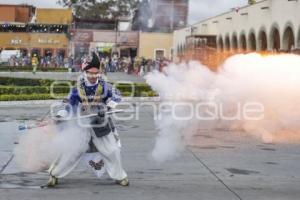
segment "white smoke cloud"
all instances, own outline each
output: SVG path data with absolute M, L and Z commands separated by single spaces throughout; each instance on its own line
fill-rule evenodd
M 77 160 L 82 153 L 86 152 L 88 148 L 88 144 L 90 137 L 90 133 L 88 129 L 81 128 L 77 123 L 73 121 L 69 121 L 59 125 L 51 124 L 47 126 L 31 129 L 28 133 L 21 136 L 19 140 L 19 144 L 15 147 L 14 153 L 16 162 L 22 171 L 29 172 L 36 172 L 48 169 L 57 159 L 63 156 L 65 161 L 71 163 Z M 60 166 L 66 166 L 67 164 L 62 163 Z
M 220 68 L 218 72 L 212 72 L 205 66 L 199 63 L 191 62 L 187 64 L 173 65 L 168 66 L 163 73 L 155 72 L 146 76 L 147 81 L 159 94 L 161 98 L 161 104 L 166 104 L 167 109 L 161 109 L 160 118 L 157 122 L 159 132 L 152 155 L 158 161 L 162 161 L 170 159 L 179 154 L 184 147 L 191 142 L 191 137 L 196 133 L 198 128 L 211 129 L 224 128 L 233 130 L 238 129 L 257 137 L 266 142 L 300 142 L 300 106 L 299 102 L 300 96 L 300 56 L 292 55 L 280 55 L 262 56 L 256 53 L 244 55 L 236 55 L 228 59 Z M 188 116 L 192 113 L 192 117 L 187 120 L 175 119 L 174 115 L 182 117 Z M 246 118 L 244 113 L 246 109 L 247 108 L 248 113 Z M 197 117 L 196 113 L 203 118 Z M 177 106 L 183 104 L 186 106 Z

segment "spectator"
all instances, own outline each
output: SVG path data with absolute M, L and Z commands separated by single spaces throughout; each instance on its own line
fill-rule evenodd
M 34 54 L 31 60 L 31 63 L 33 67 L 33 69 L 32 73 L 35 74 L 37 69 L 37 67 L 39 63 L 38 59 L 36 54 Z

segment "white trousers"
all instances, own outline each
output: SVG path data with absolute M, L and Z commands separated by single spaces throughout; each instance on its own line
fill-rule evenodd
M 91 135 L 92 141 L 95 146 L 103 158 L 105 168 L 108 174 L 112 179 L 117 180 L 121 180 L 127 177 L 127 175 L 122 166 L 121 160 L 120 149 L 120 142 L 117 133 L 112 132 L 106 136 L 100 137 L 96 137 L 94 131 L 91 131 Z M 58 178 L 61 178 L 69 174 L 78 164 L 83 156 L 84 156 L 85 152 L 83 153 L 77 153 L 77 155 L 71 154 L 62 155 L 52 164 L 48 170 L 49 174 Z

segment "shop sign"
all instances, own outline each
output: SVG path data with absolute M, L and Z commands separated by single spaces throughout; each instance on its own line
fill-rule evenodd
M 39 37 L 38 42 L 38 43 L 43 44 L 58 44 L 61 42 L 59 40 L 49 39 L 40 39 Z
M 22 43 L 22 40 L 20 39 L 12 39 L 11 42 L 12 45 L 17 45 Z

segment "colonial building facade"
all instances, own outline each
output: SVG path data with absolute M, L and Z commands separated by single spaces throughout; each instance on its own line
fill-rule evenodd
M 51 56 L 58 55 L 64 57 L 68 54 L 69 43 L 68 30 L 72 22 L 72 11 L 69 9 L 42 9 L 27 5 L 0 5 L 0 50 L 21 50 L 23 55 L 31 55 L 35 54 L 39 56 Z
M 237 51 L 281 51 L 290 52 L 300 48 L 300 1 L 294 0 L 261 0 L 254 4 L 245 6 L 240 8 L 234 8 L 230 11 L 199 22 L 187 27 L 174 32 L 173 43 L 175 56 L 181 55 L 185 51 L 192 48 L 203 47 L 212 47 L 222 51 L 234 52 Z

